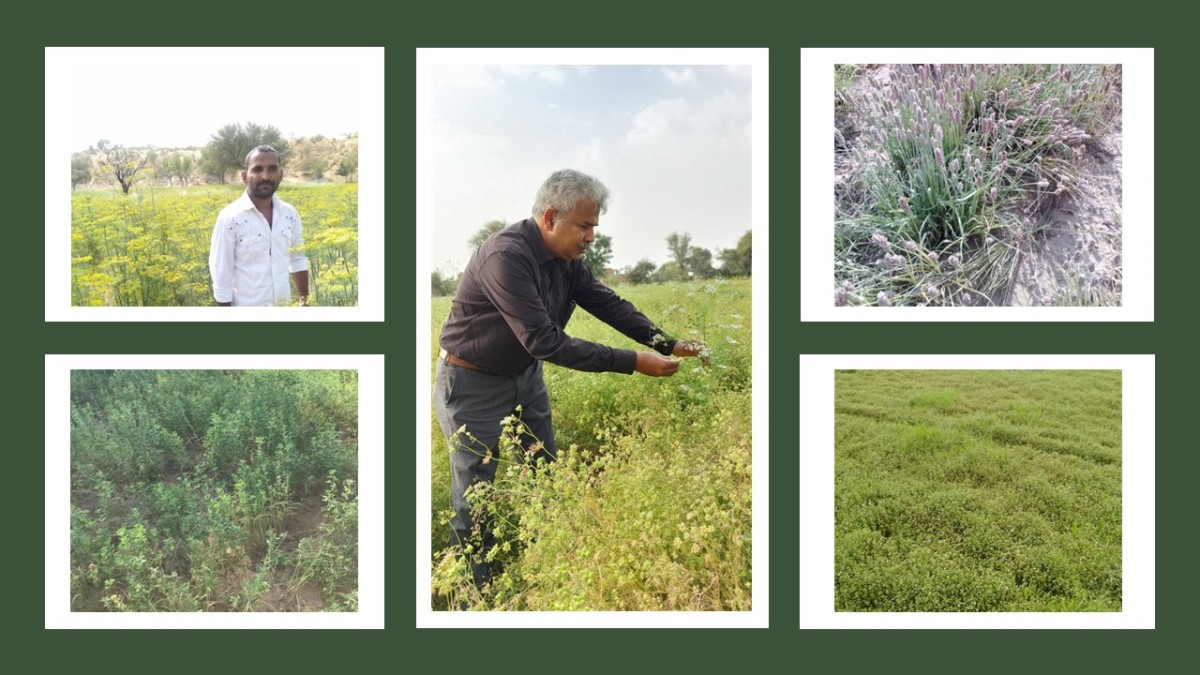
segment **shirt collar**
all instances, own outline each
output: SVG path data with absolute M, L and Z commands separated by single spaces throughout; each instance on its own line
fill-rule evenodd
M 244 190 L 240 197 L 234 202 L 239 211 L 243 211 L 256 210 L 256 206 L 249 196 L 248 191 Z M 279 199 L 277 194 L 272 194 L 272 207 L 273 209 L 279 205 Z
M 521 223 L 522 233 L 526 239 L 539 265 L 557 259 L 546 247 L 541 235 L 541 232 L 535 219 L 527 219 Z

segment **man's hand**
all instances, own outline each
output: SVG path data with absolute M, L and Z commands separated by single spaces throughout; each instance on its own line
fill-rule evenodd
M 710 359 L 708 346 L 702 341 L 696 340 L 690 341 L 678 340 L 673 349 L 673 355 L 681 357 L 699 357 L 701 361 L 702 365 L 706 367 L 710 365 Z
M 637 352 L 635 368 L 636 371 L 645 375 L 654 377 L 671 376 L 678 370 L 680 362 L 671 358 L 665 357 L 653 352 Z

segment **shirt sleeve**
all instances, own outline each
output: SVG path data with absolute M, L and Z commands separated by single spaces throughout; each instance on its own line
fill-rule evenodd
M 233 220 L 221 213 L 218 217 L 214 228 L 210 245 L 209 260 L 210 273 L 212 278 L 214 300 L 219 303 L 231 303 L 233 298 L 233 278 L 235 255 L 235 239 L 233 231 Z
M 583 309 L 636 342 L 651 348 L 665 356 L 672 355 L 677 340 L 667 334 L 651 321 L 632 304 L 598 281 L 585 265 L 578 265 L 575 288 L 575 301 Z
M 491 254 L 480 267 L 478 281 L 482 292 L 497 309 L 524 349 L 534 358 L 577 370 L 592 372 L 614 372 L 633 373 L 637 357 L 632 351 L 615 349 L 598 343 L 570 337 L 554 322 L 538 291 L 536 277 L 537 271 L 527 259 L 501 251 Z
M 302 251 L 303 241 L 301 220 L 298 211 L 294 211 L 295 219 L 295 226 L 292 232 L 292 239 L 289 248 L 289 272 L 293 273 L 298 272 L 309 270 L 309 262 L 306 256 Z

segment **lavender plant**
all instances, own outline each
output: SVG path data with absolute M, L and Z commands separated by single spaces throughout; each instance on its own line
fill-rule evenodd
M 1018 251 L 1038 232 L 1036 225 L 1059 200 L 1079 190 L 1079 160 L 1120 115 L 1120 65 L 921 65 L 891 65 L 864 69 L 852 85 L 845 85 L 845 67 L 839 65 L 835 146 L 839 151 L 839 177 L 835 187 L 836 231 L 835 304 L 1001 304 L 1015 271 Z

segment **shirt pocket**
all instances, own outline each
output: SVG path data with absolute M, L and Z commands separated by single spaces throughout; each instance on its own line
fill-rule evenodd
M 236 256 L 238 261 L 250 264 L 260 262 L 268 256 L 271 246 L 269 238 L 258 232 L 242 231 L 237 234 L 236 247 Z
M 276 225 L 282 248 L 285 251 L 290 249 L 292 244 L 292 238 L 294 230 L 294 225 L 286 220 L 283 222 Z

